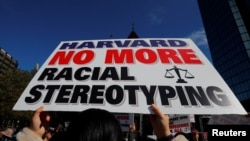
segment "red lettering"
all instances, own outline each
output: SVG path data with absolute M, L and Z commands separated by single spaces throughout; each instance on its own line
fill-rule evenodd
M 84 50 L 79 52 L 74 56 L 73 61 L 75 64 L 86 64 L 90 62 L 93 58 L 94 56 L 94 52 L 89 50 Z
M 141 49 L 135 52 L 137 53 L 135 55 L 138 61 L 146 64 L 150 64 L 155 62 L 157 61 L 157 57 L 156 53 L 152 50 L 146 49 Z
M 157 49 L 157 53 L 153 50 L 149 49 L 142 48 L 144 49 L 140 49 L 133 51 L 133 49 L 122 49 L 119 53 L 117 49 L 107 50 L 106 54 L 105 63 L 106 64 L 113 64 L 111 63 L 118 64 L 122 64 L 126 63 L 135 64 L 135 60 L 141 63 L 148 64 L 156 63 L 157 61 L 161 61 L 161 63 L 166 64 L 172 64 L 170 63 L 177 64 L 199 64 L 203 63 L 199 59 L 195 54 L 192 49 L 176 49 L 178 50 L 172 49 Z
M 194 53 L 192 49 L 178 49 L 179 52 L 183 59 L 186 64 L 201 64 L 202 63 L 197 57 Z
M 168 64 L 172 63 L 170 61 L 171 59 L 173 63 L 177 64 L 181 64 L 183 63 L 179 57 L 176 51 L 172 49 L 157 49 L 158 52 L 162 63 Z
M 183 124 L 178 124 L 170 125 L 170 128 L 179 128 L 188 127 L 190 125 L 187 123 L 181 123 Z
M 94 52 L 90 50 L 83 50 L 81 51 L 80 51 L 76 53 L 74 52 L 76 51 L 58 51 L 49 62 L 49 65 L 55 65 L 57 63 L 60 65 L 65 65 L 69 64 L 73 57 L 73 62 L 76 64 L 86 64 L 90 62 L 94 57 Z
M 182 132 L 181 128 L 175 128 L 174 131 L 174 133 Z
M 116 118 L 119 120 L 129 120 L 129 116 L 125 115 L 116 115 Z
M 69 64 L 69 62 L 72 57 L 74 53 L 74 51 L 69 51 L 66 55 L 66 52 L 64 51 L 59 51 L 53 56 L 54 57 L 50 60 L 49 65 L 54 65 L 58 60 L 58 64 L 60 64 L 64 65 Z
M 131 63 L 133 64 L 134 63 L 133 56 L 133 50 L 131 49 L 125 49 L 121 50 L 121 51 L 119 55 L 118 50 L 107 50 L 106 55 L 105 64 L 111 64 L 112 62 L 116 64 Z

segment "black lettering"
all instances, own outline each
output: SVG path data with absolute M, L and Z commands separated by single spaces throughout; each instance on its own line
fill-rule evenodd
M 172 98 L 174 98 L 176 96 L 176 92 L 175 92 L 174 88 L 173 88 L 170 86 L 158 86 L 159 90 L 160 98 L 161 96 L 161 101 L 162 105 L 171 105 L 169 103 L 169 99 Z
M 140 87 L 143 92 L 143 93 L 146 97 L 147 105 L 150 105 L 154 103 L 154 97 L 156 90 L 157 87 L 155 86 L 150 86 L 150 88 L 149 92 L 146 86 L 140 86 Z
M 104 94 L 104 92 L 103 92 L 105 88 L 105 86 L 103 85 L 93 85 L 92 87 L 91 94 L 90 98 L 89 103 L 98 104 L 103 104 Z
M 135 80 L 135 77 L 133 76 L 129 76 L 128 73 L 128 67 L 121 67 L 121 80 Z
M 111 78 L 113 80 L 119 80 L 119 77 L 115 68 L 113 67 L 106 67 L 106 68 L 103 73 L 101 77 L 100 76 L 100 80 L 106 80 L 107 78 Z
M 101 67 L 100 69 L 100 67 L 95 67 L 93 70 L 91 80 L 98 80 L 100 72 Z
M 44 71 L 43 71 L 38 79 L 38 81 L 44 80 L 45 78 L 46 76 L 47 78 L 47 80 L 54 80 L 55 73 L 59 70 L 56 68 L 45 68 Z
M 28 103 L 35 103 L 36 102 L 41 98 L 42 94 L 40 91 L 41 90 L 45 89 L 45 86 L 43 85 L 37 85 L 33 87 L 32 87 L 30 91 L 30 94 L 33 96 L 29 97 L 25 97 L 25 102 Z
M 139 86 L 129 86 L 127 85 L 123 87 L 125 88 L 123 89 L 128 90 L 128 94 L 129 104 L 136 104 L 137 103 L 136 100 L 137 100 L 136 95 L 136 91 L 139 90 Z
M 61 88 L 56 99 L 55 103 L 68 103 L 70 98 L 71 91 L 73 87 L 73 85 L 65 85 L 61 86 Z
M 76 87 L 75 85 L 74 91 L 72 97 L 70 101 L 70 103 L 77 103 L 77 102 L 80 97 L 80 103 L 87 103 L 88 99 L 88 93 L 90 89 L 90 87 L 86 85 L 77 85 Z
M 188 106 L 188 104 L 189 106 L 188 101 L 184 92 L 183 88 L 180 86 L 176 86 L 176 90 L 179 96 L 179 97 L 181 104 L 181 105 L 186 106 Z
M 48 85 L 46 88 L 48 91 L 46 95 L 45 96 L 43 103 L 50 103 L 53 95 L 55 91 L 55 90 L 60 88 L 60 85 Z
M 66 80 L 72 80 L 72 68 L 63 68 L 59 73 L 54 79 L 55 80 L 59 80 L 63 78 Z
M 108 87 L 106 91 L 106 95 L 105 95 L 107 102 L 114 105 L 117 104 L 121 103 L 121 101 L 122 101 L 124 97 L 124 93 L 123 88 L 119 87 L 121 86 L 115 85 L 111 85 L 113 86 Z
M 83 72 L 91 72 L 91 68 L 87 67 L 82 67 L 80 68 L 75 71 L 74 78 L 77 80 L 87 80 L 90 76 L 91 75 L 87 75 Z
M 213 86 L 208 86 L 210 87 L 206 87 L 208 88 L 206 89 L 208 97 L 216 104 L 220 106 L 229 106 L 231 105 L 230 102 L 227 97 L 224 93 L 223 90 L 220 89 L 220 88 Z
M 197 86 L 198 92 L 191 86 L 185 86 L 188 96 L 192 105 L 195 106 L 193 105 L 198 105 L 195 99 L 195 98 L 199 101 L 201 105 L 205 105 L 208 106 L 210 105 L 209 101 L 206 96 L 202 88 L 203 87 Z

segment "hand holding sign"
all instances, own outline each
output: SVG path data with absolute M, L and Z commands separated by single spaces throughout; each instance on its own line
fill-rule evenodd
M 42 106 L 38 108 L 33 115 L 30 126 L 30 129 L 34 131 L 35 133 L 41 137 L 45 134 L 46 130 L 49 126 L 47 125 L 49 125 L 50 117 L 48 113 L 46 112 L 44 112 L 44 107 Z
M 106 110 L 90 108 L 81 112 L 71 121 L 67 131 L 63 136 L 67 138 L 71 139 L 75 141 L 90 140 L 102 140 L 107 138 L 111 140 L 117 140 L 121 139 L 122 135 L 121 130 L 122 132 L 119 122 L 112 113 Z M 31 139 L 40 141 L 45 133 L 48 124 L 50 120 L 48 114 L 43 112 L 44 108 L 45 107 L 41 106 L 35 111 L 31 120 L 31 125 L 29 128 L 25 128 L 17 134 L 17 141 L 30 140 L 29 138 L 33 138 Z M 162 138 L 167 141 L 173 138 L 170 132 L 169 123 L 169 119 L 168 115 L 164 115 L 160 108 L 153 104 L 151 106 L 152 111 L 156 114 L 150 114 L 150 121 L 153 127 L 153 129 L 158 139 Z M 92 133 L 102 132 L 107 134 L 94 134 Z
M 49 126 L 50 118 L 49 114 L 46 112 L 44 112 L 44 106 L 41 106 L 35 111 L 30 122 L 30 126 L 28 127 L 23 128 L 22 131 L 18 132 L 18 134 L 16 136 L 17 141 L 23 141 L 32 140 L 41 141 L 46 132 L 46 130 Z
M 159 107 L 158 107 L 154 104 L 152 104 L 151 107 L 152 111 L 156 114 L 154 115 L 152 114 L 148 117 L 150 117 L 150 121 L 152 125 L 155 135 L 159 138 L 160 138 L 171 135 L 170 129 L 169 126 L 169 117 L 168 115 L 164 115 L 162 111 L 161 111 Z

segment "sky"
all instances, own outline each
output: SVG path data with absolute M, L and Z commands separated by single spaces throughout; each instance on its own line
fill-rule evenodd
M 211 59 L 204 29 L 197 2 L 196 0 L 109 0 L 0 0 L 0 48 L 4 49 L 9 54 L 19 63 L 18 68 L 29 71 L 33 69 L 37 63 L 41 66 L 46 60 L 61 41 L 87 40 L 102 39 L 109 39 L 112 34 L 112 39 L 122 39 L 127 38 L 133 27 L 139 38 L 191 38 L 210 61 Z

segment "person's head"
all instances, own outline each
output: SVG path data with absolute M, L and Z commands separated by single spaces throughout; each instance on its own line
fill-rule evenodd
M 194 128 L 191 129 L 192 135 L 192 137 L 194 141 L 198 141 L 199 139 L 199 131 Z
M 186 134 L 182 132 L 179 132 L 175 134 L 174 137 L 173 141 L 188 141 L 188 139 L 187 134 Z
M 113 114 L 105 110 L 91 108 L 93 109 L 88 109 L 79 113 L 76 118 L 71 121 L 67 129 L 67 134 L 68 140 L 77 141 L 121 141 L 122 139 L 122 133 L 119 121 L 117 120 Z

